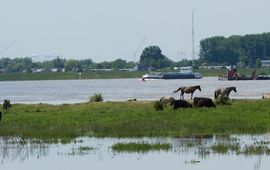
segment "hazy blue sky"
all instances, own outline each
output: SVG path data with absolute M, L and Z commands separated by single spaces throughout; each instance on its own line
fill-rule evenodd
M 270 0 L 156 0 L 0 0 L 0 51 L 13 41 L 17 41 L 0 56 L 11 57 L 17 56 L 23 57 L 35 54 L 59 54 L 66 58 L 83 59 L 90 58 L 97 62 L 106 60 L 110 61 L 120 58 L 130 61 L 134 59 L 134 53 L 142 40 L 145 36 L 146 39 L 139 50 L 137 56 L 137 61 L 144 47 L 151 45 L 158 45 L 166 56 L 175 61 L 179 60 L 177 52 L 186 52 L 187 59 L 191 56 L 191 12 L 193 8 L 195 16 L 195 45 L 196 51 L 199 51 L 199 41 L 204 38 L 219 35 L 225 36 L 269 32 L 270 30 L 270 13 L 269 9 L 270 5 Z

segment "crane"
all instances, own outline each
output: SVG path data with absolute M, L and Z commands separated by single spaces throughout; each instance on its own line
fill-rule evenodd
M 10 43 L 4 48 L 0 51 L 0 56 L 13 45 L 16 41 L 15 39 L 14 41 L 13 41 Z
M 144 42 L 145 42 L 146 38 L 144 37 L 140 42 L 135 52 L 134 53 L 134 63 L 136 63 L 137 52 L 138 52 Z

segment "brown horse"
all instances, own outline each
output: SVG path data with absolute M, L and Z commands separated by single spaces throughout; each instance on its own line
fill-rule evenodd
M 199 89 L 200 92 L 201 90 L 201 88 L 198 84 L 197 86 L 185 87 L 181 87 L 174 91 L 172 92 L 176 93 L 181 90 L 180 98 L 181 100 L 181 98 L 184 99 L 184 93 L 189 93 L 187 94 L 191 93 L 191 99 L 192 99 L 194 91 L 198 89 Z
M 232 90 L 233 91 L 236 93 L 237 92 L 236 87 L 225 87 L 227 88 L 222 88 L 215 90 L 215 91 L 214 95 L 215 99 L 220 95 L 228 97 Z

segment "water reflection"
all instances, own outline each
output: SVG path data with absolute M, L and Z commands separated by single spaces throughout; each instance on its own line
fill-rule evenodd
M 38 159 L 41 157 L 43 157 L 48 156 L 49 150 L 49 145 L 41 142 L 33 142 L 32 140 L 28 139 L 29 140 L 24 140 L 20 138 L 0 138 L 0 151 L 1 155 L 0 156 L 1 160 L 1 164 L 3 164 L 5 161 L 6 160 L 14 161 L 19 160 L 20 164 L 21 163 L 27 159 L 34 158 Z
M 59 169 L 59 166 L 65 166 L 65 169 L 73 169 L 77 167 L 74 164 L 78 165 L 78 169 L 85 168 L 90 164 L 99 169 L 150 169 L 154 168 L 158 170 L 166 168 L 173 169 L 178 169 L 182 167 L 186 169 L 207 169 L 211 170 L 217 169 L 242 169 L 263 170 L 267 168 L 267 164 L 270 160 L 267 152 L 262 152 L 262 148 L 269 149 L 269 134 L 258 136 L 238 136 L 234 135 L 228 136 L 212 136 L 205 138 L 201 137 L 185 138 L 119 138 L 80 138 L 68 144 L 49 144 L 36 140 L 16 138 L 0 138 L 0 149 L 1 169 L 18 169 L 22 170 L 27 169 L 29 164 L 35 169 L 43 169 L 38 165 L 44 163 L 44 169 Z M 112 149 L 112 145 L 118 143 L 132 143 L 170 143 L 173 147 L 169 151 L 152 151 L 144 153 L 140 152 L 117 152 Z M 251 152 L 244 152 L 247 146 L 253 146 L 253 150 L 248 150 Z M 240 148 L 233 148 L 237 144 Z M 243 168 L 243 162 L 245 162 L 245 166 Z

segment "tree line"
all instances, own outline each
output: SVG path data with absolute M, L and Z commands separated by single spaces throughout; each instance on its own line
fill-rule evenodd
M 139 70 L 146 70 L 151 68 L 156 69 L 160 69 L 177 66 L 177 67 L 184 66 L 188 66 L 192 62 L 185 59 L 178 62 L 174 62 L 164 55 L 162 53 L 161 49 L 157 46 L 149 46 L 144 49 L 140 57 L 140 62 L 127 61 L 122 59 L 117 59 L 113 61 L 109 62 L 110 61 L 105 61 L 98 63 L 95 62 L 91 59 L 76 60 L 74 59 L 63 59 L 58 57 L 52 60 L 39 62 L 34 62 L 30 57 L 20 58 L 10 59 L 12 58 L 0 58 L 0 72 L 32 72 L 37 69 L 41 69 L 44 71 L 52 71 L 52 69 L 57 69 L 57 71 L 63 71 L 63 70 L 67 72 L 72 71 L 79 71 L 77 72 L 85 71 L 89 71 L 95 69 L 110 69 L 114 70 L 125 69 L 131 69 L 138 65 Z
M 217 64 L 221 65 L 232 65 L 236 64 L 240 62 L 245 64 L 247 66 L 251 67 L 255 67 L 259 60 L 270 60 L 270 33 L 264 33 L 262 34 L 253 34 L 241 36 L 237 35 L 231 36 L 227 38 L 221 36 L 217 36 L 209 38 L 204 39 L 200 41 L 200 51 L 199 56 L 200 56 L 199 60 L 203 63 L 211 64 L 213 65 Z
M 89 59 L 78 60 L 72 59 L 63 59 L 58 57 L 50 61 L 34 62 L 30 57 L 10 59 L 11 58 L 0 58 L 0 72 L 30 72 L 34 69 L 42 69 L 45 71 L 50 71 L 53 69 L 69 71 L 86 71 L 96 69 L 116 69 L 114 70 L 133 68 L 138 65 L 139 70 L 172 68 L 175 67 L 184 67 L 192 65 L 192 61 L 185 59 L 176 62 L 171 60 L 163 54 L 159 46 L 150 46 L 145 48 L 140 56 L 140 59 L 138 63 L 133 61 L 128 61 L 121 59 L 117 59 L 111 62 L 107 61 L 97 63 Z M 254 34 L 242 36 L 236 35 L 228 37 L 218 36 L 207 38 L 200 41 L 200 48 L 199 59 L 195 61 L 196 66 L 205 65 L 234 65 L 240 62 L 250 67 L 254 67 L 260 63 L 260 60 L 270 60 L 270 33 L 264 33 L 262 34 Z
M 58 57 L 52 60 L 39 62 L 33 62 L 33 61 L 30 57 L 26 57 L 24 58 L 13 58 L 15 59 L 7 58 L 1 58 L 0 61 L 0 72 L 31 72 L 35 70 L 36 69 L 41 69 L 44 71 L 52 71 L 52 69 L 57 69 L 57 71 L 78 71 L 78 72 L 91 70 L 94 69 L 120 69 L 131 68 L 135 66 L 135 62 L 128 62 L 125 60 L 119 59 L 109 62 L 106 61 L 98 63 L 94 62 L 90 59 L 77 60 L 73 59 L 62 59 Z

